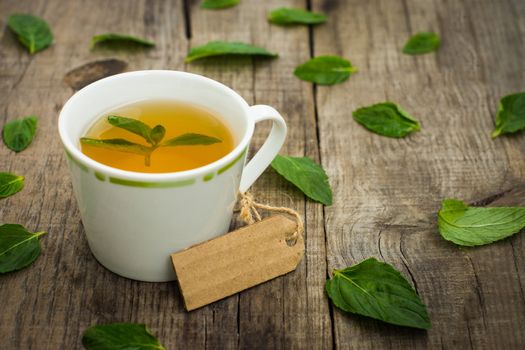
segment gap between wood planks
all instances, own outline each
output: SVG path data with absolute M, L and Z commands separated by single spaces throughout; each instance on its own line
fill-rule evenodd
M 313 95 L 314 111 L 314 115 L 316 130 L 316 137 L 318 158 L 321 165 L 323 164 L 320 148 L 321 148 L 319 122 L 319 117 L 317 97 L 317 84 L 314 83 L 312 91 Z M 325 250 L 326 272 L 326 279 L 330 279 L 330 266 L 328 256 L 328 246 L 327 235 L 325 206 L 323 204 L 322 209 L 322 216 Z M 332 343 L 332 349 L 337 349 L 335 327 L 334 306 L 328 298 L 327 298 L 330 322 L 330 328 Z M 314 25 L 308 25 L 308 34 L 309 44 L 310 58 L 315 58 L 314 31 Z M 313 7 L 312 0 L 306 0 L 306 9 L 309 11 L 313 11 Z M 305 237 L 307 237 L 307 228 L 305 225 Z M 307 213 L 306 208 L 306 197 L 305 200 L 305 213 Z
M 183 0 L 183 5 L 185 34 L 188 41 L 188 50 L 191 49 L 192 30 L 191 15 L 191 0 Z M 320 148 L 321 147 L 320 140 L 319 120 L 317 98 L 317 85 L 313 84 L 312 94 L 314 106 L 314 116 L 316 132 L 317 156 L 321 165 L 322 163 Z M 323 205 L 322 210 L 322 217 L 325 248 L 325 259 L 327 268 L 325 277 L 328 279 L 330 276 L 328 258 L 328 247 L 326 226 L 325 217 L 325 208 Z M 330 321 L 330 328 L 332 343 L 332 348 L 336 350 L 335 322 L 333 306 L 327 298 Z M 314 49 L 314 26 L 309 24 L 308 29 L 309 57 L 313 58 L 315 54 Z M 238 334 L 237 348 L 239 348 L 241 336 L 240 332 L 241 326 L 240 316 L 241 312 L 240 307 L 240 293 L 236 294 L 237 302 L 237 336 Z M 252 58 L 252 67 L 253 83 L 252 88 L 254 103 L 256 105 L 256 88 L 255 77 L 256 63 L 255 58 Z M 305 0 L 305 8 L 310 11 L 313 11 L 312 0 Z M 304 195 L 304 210 L 306 216 L 307 214 L 307 199 Z M 307 220 L 305 220 L 305 237 L 308 237 L 308 227 Z M 308 271 L 308 266 L 306 266 L 306 274 Z M 205 336 L 205 345 L 207 340 Z M 307 263 L 306 258 L 304 263 Z

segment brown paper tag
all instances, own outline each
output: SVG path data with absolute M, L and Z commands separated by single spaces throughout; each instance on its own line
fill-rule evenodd
M 300 234 L 294 245 L 289 246 L 286 239 L 292 235 L 296 229 L 296 223 L 284 216 L 277 215 L 213 239 L 191 247 L 185 250 L 171 255 L 181 292 L 183 296 L 186 309 L 190 311 L 224 298 L 261 283 L 295 270 L 304 255 L 304 239 Z

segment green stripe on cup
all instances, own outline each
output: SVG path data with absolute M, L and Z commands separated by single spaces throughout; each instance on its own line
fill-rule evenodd
M 88 167 L 76 160 L 67 150 L 68 149 L 64 149 L 67 157 L 71 162 L 75 164 L 82 170 L 86 172 L 88 172 Z
M 96 178 L 101 181 L 105 181 L 105 175 L 95 171 L 95 173 L 94 173 Z
M 135 181 L 116 178 L 110 176 L 109 181 L 111 183 L 132 187 L 151 188 L 169 188 L 182 187 L 190 185 L 195 183 L 195 179 L 184 180 L 180 181 L 172 182 L 151 182 Z
M 205 180 L 206 182 L 211 180 L 212 178 L 213 180 L 214 174 L 215 173 L 210 173 L 206 175 L 203 178 L 204 182 Z
M 247 150 L 247 147 L 241 154 L 232 161 L 223 167 L 218 170 L 218 174 L 221 174 L 229 169 L 234 165 L 241 159 L 243 158 Z

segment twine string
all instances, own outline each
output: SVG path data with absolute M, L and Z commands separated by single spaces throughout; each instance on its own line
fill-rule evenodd
M 263 219 L 257 209 L 287 214 L 294 218 L 297 226 L 296 229 L 286 240 L 294 244 L 297 239 L 304 231 L 304 224 L 302 218 L 298 212 L 290 208 L 284 207 L 276 207 L 263 204 L 256 202 L 252 194 L 248 192 L 243 193 L 239 192 L 240 200 L 240 210 L 239 217 L 247 224 L 252 224 Z

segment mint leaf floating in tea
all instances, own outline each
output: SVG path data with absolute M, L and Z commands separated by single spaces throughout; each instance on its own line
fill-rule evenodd
M 408 41 L 403 48 L 403 53 L 410 55 L 416 55 L 429 53 L 434 51 L 438 49 L 440 45 L 440 39 L 438 35 L 434 33 L 430 32 L 420 32 L 411 37 Z
M 511 236 L 518 232 L 525 227 L 525 207 L 470 207 L 460 200 L 452 199 L 445 199 L 438 214 L 438 226 L 441 237 L 458 245 L 467 246 L 475 246 L 488 244 Z
M 47 23 L 41 18 L 27 14 L 13 14 L 8 19 L 8 26 L 10 30 L 17 34 L 19 40 L 28 50 L 31 55 L 46 48 L 53 42 L 53 35 Z
M 142 137 L 149 143 L 152 144 L 154 143 L 151 136 L 152 129 L 148 125 L 144 123 L 139 120 L 120 116 L 111 115 L 107 117 L 108 122 L 112 125 L 126 130 Z
M 125 34 L 115 33 L 106 33 L 93 36 L 91 40 L 90 47 L 92 49 L 96 46 L 102 44 L 109 45 L 116 44 L 123 45 L 121 44 L 128 45 L 134 45 L 147 47 L 151 47 L 156 46 L 154 42 L 144 39 L 138 37 Z
M 396 325 L 424 329 L 431 329 L 431 322 L 426 307 L 412 287 L 402 275 L 391 265 L 378 261 L 374 258 L 368 258 L 360 263 L 341 270 L 334 270 L 332 279 L 326 281 L 326 292 L 336 307 L 347 312 L 369 317 Z
M 87 145 L 102 148 L 123 152 L 131 153 L 145 156 L 145 165 L 150 166 L 152 153 L 159 147 L 163 147 L 203 145 L 210 145 L 215 143 L 222 142 L 220 139 L 205 135 L 193 133 L 187 133 L 173 138 L 161 143 L 165 136 L 166 132 L 165 126 L 157 125 L 153 128 L 139 120 L 120 116 L 110 115 L 106 120 L 112 125 L 125 130 L 142 137 L 150 146 L 143 145 L 120 138 L 108 139 L 97 139 L 84 137 L 79 140 L 83 145 Z
M 150 137 L 153 144 L 153 145 L 157 145 L 164 137 L 166 132 L 166 129 L 161 125 L 157 125 L 151 130 L 150 135 Z
M 353 119 L 369 130 L 380 135 L 395 138 L 400 138 L 405 136 L 412 132 L 421 130 L 419 122 L 410 116 L 410 115 L 395 104 L 391 102 L 384 102 L 360 108 L 353 112 Z
M 240 0 L 203 0 L 201 4 L 201 8 L 208 9 L 222 9 L 232 7 L 240 3 Z
M 274 57 L 278 57 L 277 54 L 270 52 L 263 48 L 244 43 L 238 42 L 212 41 L 204 45 L 192 48 L 185 60 L 185 62 L 190 62 L 208 57 L 223 56 L 245 56 Z
M 318 24 L 326 22 L 326 16 L 322 14 L 295 8 L 286 8 L 282 7 L 284 8 L 279 8 L 272 11 L 268 14 L 268 18 L 269 22 L 276 24 L 286 25 L 293 24 Z
M 117 151 L 131 153 L 143 155 L 147 155 L 151 153 L 151 149 L 150 147 L 139 144 L 123 139 L 118 138 L 114 139 L 100 139 L 86 138 L 84 137 L 80 139 L 81 143 L 85 145 L 89 145 L 101 148 L 111 149 Z
M 128 349 L 138 350 L 142 349 L 159 350 L 166 350 L 159 342 L 156 337 L 152 335 L 148 328 L 144 324 L 126 323 L 113 323 L 109 324 L 95 325 L 88 328 L 84 333 L 82 337 L 82 344 L 86 350 Z
M 38 238 L 47 232 L 40 232 L 32 233 L 27 231 L 22 225 L 14 224 L 4 224 L 0 226 L 0 273 L 5 273 L 21 269 L 35 261 L 40 254 L 40 244 Z
M 24 177 L 9 173 L 4 172 L 0 172 L 0 198 L 5 198 L 10 196 L 18 192 L 23 188 L 24 184 Z
M 174 146 L 195 145 L 208 145 L 216 143 L 222 142 L 220 139 L 200 134 L 191 133 L 188 133 L 178 136 L 164 142 L 161 146 Z
M 493 138 L 503 134 L 514 133 L 524 129 L 525 127 L 525 92 L 521 92 L 505 96 L 500 101 L 495 123 L 495 128 L 492 134 Z
M 325 205 L 332 205 L 332 191 L 326 174 L 323 168 L 308 157 L 294 157 L 277 155 L 271 164 L 272 168 L 286 179 L 297 187 L 308 197 Z
M 3 128 L 2 135 L 4 143 L 7 147 L 16 152 L 19 152 L 27 148 L 31 143 L 33 139 L 36 132 L 37 124 L 37 118 L 34 116 L 28 116 L 23 118 L 11 121 L 6 123 Z
M 300 65 L 295 69 L 294 73 L 299 79 L 323 85 L 331 85 L 343 82 L 353 73 L 357 72 L 357 68 L 353 67 L 350 61 L 338 56 L 318 56 Z

